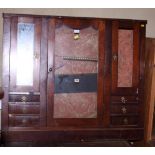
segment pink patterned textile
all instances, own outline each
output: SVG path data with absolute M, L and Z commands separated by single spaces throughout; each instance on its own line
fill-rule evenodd
M 132 87 L 132 82 L 133 66 L 133 30 L 125 30 L 121 29 L 119 30 L 118 43 L 118 87 Z

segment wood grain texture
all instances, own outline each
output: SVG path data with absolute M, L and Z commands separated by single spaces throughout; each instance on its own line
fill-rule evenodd
M 153 140 L 152 130 L 153 126 L 153 114 L 154 110 L 155 96 L 155 66 L 154 68 L 155 62 L 155 39 L 149 38 L 147 38 L 146 41 L 146 46 L 145 63 L 145 94 L 145 107 L 147 107 L 145 111 L 145 141 L 146 143 L 151 140 Z
M 48 20 L 48 59 L 47 64 L 48 68 L 48 72 L 47 79 L 48 77 L 47 84 L 47 126 L 49 126 L 53 124 L 53 114 L 54 110 L 53 112 L 54 98 L 54 70 L 55 72 L 54 68 L 55 64 L 54 64 L 55 44 L 55 19 L 53 18 Z
M 3 108 L 2 113 L 2 134 L 7 130 L 8 126 L 8 117 L 6 117 L 8 114 L 8 100 L 9 84 L 9 66 L 10 62 L 9 64 L 10 47 L 10 40 L 11 34 L 10 30 L 11 26 L 11 19 L 8 17 L 9 18 L 5 18 L 4 21 L 3 25 L 4 31 L 3 29 L 5 36 L 4 34 L 3 41 L 3 86 L 4 94 L 5 94 L 3 99 L 2 102 L 2 110 Z
M 104 63 L 105 59 L 105 38 L 106 40 L 105 35 L 105 21 L 99 21 L 99 51 L 98 56 L 99 54 L 98 72 L 98 86 L 97 95 L 98 93 L 97 100 L 97 104 L 98 102 L 97 109 L 98 125 L 101 127 L 103 127 L 104 123 L 103 124 L 104 116 L 103 117 L 104 109 L 103 98 L 104 82 L 104 68 L 103 68 L 105 61 Z
M 112 21 L 105 21 L 105 30 L 104 47 L 104 63 L 103 78 L 104 82 L 103 80 L 103 108 L 102 106 L 103 119 L 102 117 L 103 121 L 104 127 L 109 127 L 110 123 L 110 103 L 109 105 L 111 98 L 111 96 L 109 95 L 111 92 L 111 78 L 112 70 L 111 72 L 112 60 L 112 51 L 111 53 L 112 49 Z
M 1 100 L 4 96 L 4 92 L 0 86 L 0 98 Z
M 48 52 L 47 54 L 48 48 L 47 50 L 48 38 L 47 40 L 48 36 L 48 22 L 46 18 L 42 18 L 42 25 L 41 29 L 42 27 L 41 36 L 41 45 L 40 49 L 41 47 L 40 56 L 40 125 L 42 126 L 46 126 L 47 124 L 47 75 L 48 73 L 47 68 L 48 70 L 47 66 Z

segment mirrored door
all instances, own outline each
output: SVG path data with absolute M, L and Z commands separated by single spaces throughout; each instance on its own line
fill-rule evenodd
M 39 90 L 39 78 L 40 58 L 40 49 L 41 29 L 41 20 L 36 18 L 26 17 L 12 17 L 11 26 L 11 42 L 10 63 L 10 91 L 14 91 L 20 92 L 18 91 L 27 92 L 31 92 L 35 91 L 38 92 Z

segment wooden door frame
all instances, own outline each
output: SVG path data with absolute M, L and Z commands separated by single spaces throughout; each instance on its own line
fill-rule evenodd
M 39 92 L 39 79 L 40 61 L 40 54 L 41 54 L 40 50 L 41 32 L 41 18 L 25 17 L 19 17 L 15 16 L 17 17 L 11 17 L 11 29 L 10 27 L 11 34 L 11 38 L 10 43 L 11 41 L 10 50 L 10 91 L 13 92 Z M 24 23 L 32 23 L 35 25 L 34 34 L 34 42 L 33 59 L 33 86 L 17 86 L 16 83 L 16 66 L 14 65 L 15 57 L 16 59 L 17 47 L 17 27 L 19 22 Z M 35 54 L 37 57 L 37 64 L 36 61 L 34 60 L 35 58 Z
M 146 106 L 145 115 L 145 129 L 144 140 L 147 144 L 150 140 L 155 139 L 155 137 L 152 137 L 153 120 L 153 116 L 155 103 L 155 39 L 153 38 L 147 38 L 146 41 L 146 50 L 145 61 L 146 67 L 149 67 L 145 69 L 145 108 Z M 148 75 L 150 74 L 151 74 L 149 78 Z M 152 59 L 147 59 L 150 57 Z M 148 65 L 149 62 L 151 66 Z M 149 69 L 149 73 L 147 72 Z

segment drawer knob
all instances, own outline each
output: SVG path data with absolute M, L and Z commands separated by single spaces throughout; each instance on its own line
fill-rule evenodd
M 116 61 L 118 57 L 116 53 L 114 54 L 113 55 L 113 60 Z
M 124 125 L 127 125 L 128 124 L 128 120 L 129 119 L 125 118 L 123 120 Z
M 26 107 L 23 107 L 23 113 L 25 114 L 27 111 Z
M 127 99 L 126 101 L 125 97 L 121 97 L 121 101 L 122 103 L 126 103 Z
M 123 114 L 126 114 L 127 110 L 127 108 L 126 107 L 122 107 L 121 109 Z
M 26 124 L 28 121 L 29 120 L 23 119 L 22 122 L 24 124 Z
M 27 98 L 26 96 L 22 96 L 21 99 L 22 102 L 26 102 Z

